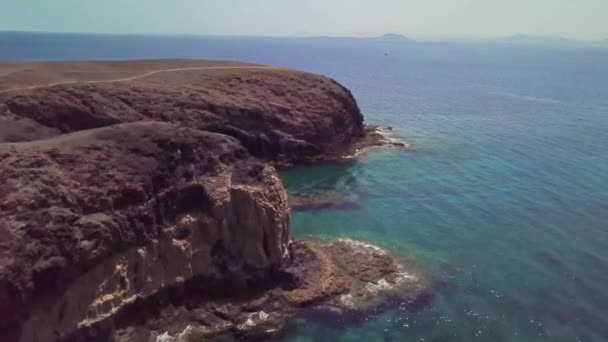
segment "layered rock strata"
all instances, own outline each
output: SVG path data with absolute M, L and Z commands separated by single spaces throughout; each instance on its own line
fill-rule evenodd
M 285 190 L 274 169 L 254 159 L 234 138 L 159 122 L 139 122 L 74 133 L 51 139 L 0 147 L 0 176 L 4 181 L 0 190 L 2 261 L 0 272 L 0 307 L 11 314 L 1 321 L 3 331 L 20 332 L 23 341 L 49 341 L 55 336 L 64 336 L 79 327 L 100 321 L 118 312 L 125 306 L 155 295 L 158 291 L 195 278 L 208 279 L 211 283 L 232 282 L 233 286 L 246 288 L 272 279 L 283 266 L 289 235 L 289 211 Z
M 300 241 L 293 244 L 294 257 L 285 269 L 285 277 L 280 281 L 278 286 L 263 292 L 254 292 L 228 299 L 217 297 L 207 301 L 191 295 L 188 300 L 172 304 L 154 319 L 148 320 L 144 323 L 116 329 L 111 335 L 111 339 L 118 341 L 200 341 L 220 333 L 231 333 L 237 336 L 251 336 L 261 340 L 278 332 L 285 322 L 286 318 L 296 313 L 301 308 L 317 305 L 320 309 L 341 312 L 355 310 L 363 310 L 378 304 L 385 295 L 392 295 L 413 298 L 424 298 L 424 286 L 422 280 L 413 274 L 409 273 L 384 250 L 355 240 L 342 239 L 333 241 Z

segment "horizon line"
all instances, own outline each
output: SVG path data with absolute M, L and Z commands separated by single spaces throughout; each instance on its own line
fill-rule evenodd
M 185 37 L 207 37 L 230 38 L 337 38 L 368 39 L 379 38 L 385 35 L 398 35 L 413 41 L 482 41 L 506 39 L 519 37 L 526 38 L 555 39 L 574 42 L 608 42 L 608 38 L 585 39 L 583 38 L 570 38 L 559 35 L 538 35 L 522 33 L 516 33 L 504 35 L 490 36 L 474 36 L 468 35 L 456 36 L 430 35 L 423 38 L 419 35 L 410 35 L 402 33 L 389 32 L 378 34 L 364 34 L 360 35 L 354 34 L 302 34 L 270 35 L 240 34 L 202 33 L 139 32 L 104 32 L 82 31 L 52 31 L 30 30 L 20 30 L 4 29 L 0 28 L 0 33 L 35 34 L 62 34 L 85 35 L 127 36 L 129 36 Z

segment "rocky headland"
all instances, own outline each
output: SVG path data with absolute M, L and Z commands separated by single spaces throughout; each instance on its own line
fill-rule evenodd
M 290 210 L 287 193 L 275 169 L 343 158 L 367 146 L 385 143 L 376 132 L 366 127 L 355 100 L 346 88 L 326 77 L 285 69 L 238 62 L 164 61 L 41 63 L 0 63 L 0 307 L 0 341 L 107 341 L 194 340 L 226 332 L 252 333 L 276 329 L 300 307 L 322 303 L 350 309 L 370 302 L 378 293 L 399 287 L 413 292 L 421 289 L 421 281 L 383 250 L 355 241 L 293 241 L 290 237 Z M 312 205 L 307 197 L 302 205 Z

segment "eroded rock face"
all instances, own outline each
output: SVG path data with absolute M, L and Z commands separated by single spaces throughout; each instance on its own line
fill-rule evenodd
M 0 189 L 0 228 L 3 239 L 1 250 L 3 258 L 0 267 L 0 311 L 14 313 L 1 321 L 2 340 L 45 341 L 68 335 L 76 330 L 105 320 L 137 301 L 144 301 L 169 288 L 184 284 L 197 278 L 220 284 L 229 280 L 235 288 L 272 281 L 275 272 L 283 266 L 289 235 L 289 210 L 285 191 L 273 168 L 257 161 L 233 138 L 162 123 L 132 123 L 76 133 L 44 141 L 0 146 L 0 178 L 5 180 Z
M 167 309 L 156 319 L 118 329 L 111 334 L 111 339 L 118 341 L 149 342 L 171 341 L 180 342 L 200 341 L 221 333 L 230 333 L 243 336 L 254 336 L 259 340 L 278 331 L 289 317 L 300 308 L 318 304 L 320 309 L 336 312 L 355 311 L 363 310 L 377 306 L 385 295 L 398 296 L 405 298 L 425 298 L 423 280 L 418 275 L 408 272 L 385 251 L 377 247 L 353 240 L 342 239 L 334 241 L 299 241 L 293 244 L 293 258 L 285 269 L 286 277 L 281 280 L 278 286 L 264 292 L 232 299 L 228 301 L 216 298 L 200 303 L 193 304 L 185 303 L 174 305 Z

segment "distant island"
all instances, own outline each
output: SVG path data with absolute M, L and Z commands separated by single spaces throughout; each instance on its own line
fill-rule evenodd
M 516 34 L 514 35 L 491 39 L 494 42 L 501 43 L 546 46 L 608 46 L 608 39 L 602 40 L 585 40 L 571 39 L 559 36 L 539 36 L 523 34 Z
M 372 40 L 395 41 L 411 41 L 411 38 L 401 34 L 388 33 L 378 36 L 310 36 L 296 37 L 294 38 L 313 39 L 319 39 L 340 40 Z
M 397 40 L 408 41 L 410 40 L 407 36 L 400 34 L 388 33 L 375 38 L 373 39 L 390 40 Z
M 595 47 L 599 48 L 608 47 L 608 39 L 600 40 L 584 40 L 572 39 L 559 36 L 542 36 L 523 34 L 517 34 L 500 37 L 460 39 L 430 40 L 411 38 L 403 34 L 387 33 L 382 35 L 376 36 L 361 37 L 353 36 L 321 36 L 299 37 L 306 39 L 335 40 L 362 41 L 402 42 L 422 42 L 426 41 L 439 42 L 450 42 L 473 43 L 514 45 L 531 46 L 556 47 Z

